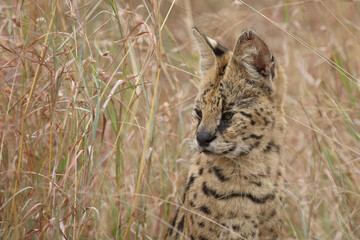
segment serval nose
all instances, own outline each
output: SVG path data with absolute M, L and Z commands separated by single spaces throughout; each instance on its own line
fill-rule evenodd
M 202 130 L 203 131 L 198 131 L 196 135 L 196 139 L 198 143 L 201 147 L 205 147 L 209 146 L 212 141 L 216 138 L 216 136 L 206 131 Z

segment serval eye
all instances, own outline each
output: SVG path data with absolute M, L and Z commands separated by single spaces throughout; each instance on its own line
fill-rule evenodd
M 233 112 L 226 112 L 222 114 L 222 118 L 220 119 L 228 121 L 231 120 L 234 114 Z
M 201 110 L 197 109 L 195 109 L 195 112 L 198 118 L 201 119 L 202 118 L 202 114 Z

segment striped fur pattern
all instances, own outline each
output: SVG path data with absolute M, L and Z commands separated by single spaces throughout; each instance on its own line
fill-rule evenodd
M 182 207 L 178 209 L 177 213 L 166 235 L 165 239 L 184 239 L 199 240 L 222 239 L 277 239 L 282 237 L 282 207 L 284 182 L 282 158 L 283 146 L 283 135 L 285 124 L 283 109 L 282 105 L 286 88 L 286 80 L 282 69 L 276 62 L 270 50 L 263 40 L 252 30 L 247 30 L 240 35 L 232 52 L 214 40 L 207 37 L 194 28 L 193 33 L 198 44 L 201 59 L 200 68 L 203 78 L 193 112 L 193 134 L 195 153 L 191 160 L 183 203 Z

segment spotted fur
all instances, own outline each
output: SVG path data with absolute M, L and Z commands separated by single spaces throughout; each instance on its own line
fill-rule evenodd
M 178 211 L 166 235 L 166 239 L 192 239 L 196 240 L 225 239 L 274 239 L 281 238 L 282 228 L 282 205 L 284 184 L 282 159 L 283 145 L 283 134 L 285 123 L 282 105 L 286 87 L 286 80 L 282 69 L 276 62 L 266 43 L 252 30 L 248 30 L 242 33 L 236 43 L 234 49 L 230 51 L 212 39 L 202 34 L 195 28 L 193 32 L 199 47 L 200 55 L 200 68 L 203 78 L 193 112 L 193 134 L 196 153 L 192 156 L 183 205 Z

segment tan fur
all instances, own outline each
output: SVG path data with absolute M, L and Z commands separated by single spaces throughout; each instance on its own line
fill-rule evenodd
M 281 204 L 283 196 L 282 190 L 284 186 L 282 156 L 283 135 L 285 124 L 282 105 L 286 88 L 286 81 L 283 69 L 275 61 L 271 52 L 263 40 L 252 30 L 245 31 L 238 39 L 232 52 L 218 44 L 207 41 L 207 37 L 202 34 L 195 28 L 194 33 L 199 46 L 200 56 L 213 58 L 200 60 L 207 63 L 211 62 L 212 66 L 201 67 L 204 77 L 201 83 L 199 94 L 195 102 L 193 117 L 193 134 L 196 153 L 192 156 L 183 205 L 178 211 L 172 225 L 167 234 L 166 239 L 274 239 L 281 238 L 282 224 Z

